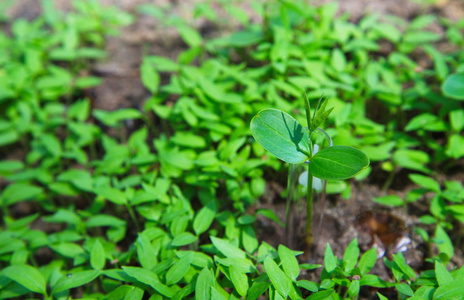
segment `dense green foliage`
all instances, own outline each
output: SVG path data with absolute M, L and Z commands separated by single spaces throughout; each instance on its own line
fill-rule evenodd
M 186 47 L 175 61 L 160 56 L 145 56 L 140 67 L 141 81 L 152 94 L 141 111 L 131 108 L 109 111 L 93 109 L 89 99 L 82 97 L 84 89 L 100 84 L 100 78 L 81 75 L 94 61 L 105 57 L 105 39 L 134 18 L 116 9 L 100 6 L 98 1 L 73 1 L 75 10 L 66 14 L 54 10 L 51 1 L 43 0 L 43 14 L 33 21 L 9 20 L 1 14 L 0 53 L 0 204 L 2 216 L 0 238 L 0 298 L 33 299 L 185 299 L 258 299 L 262 294 L 271 299 L 357 299 L 362 289 L 379 288 L 379 296 L 394 287 L 399 299 L 463 299 L 464 268 L 446 269 L 459 241 L 449 234 L 452 228 L 462 231 L 464 220 L 464 186 L 450 179 L 441 184 L 436 174 L 451 172 L 464 158 L 464 115 L 461 75 L 464 70 L 464 20 L 456 23 L 427 14 L 408 22 L 392 17 L 366 16 L 355 25 L 345 16 L 336 17 L 337 5 L 311 7 L 299 1 L 253 1 L 252 6 L 263 22 L 253 24 L 244 11 L 228 2 L 221 5 L 244 28 L 222 38 L 206 39 L 185 21 L 165 15 L 164 10 L 148 5 L 140 6 L 138 11 L 158 18 L 167 26 L 175 26 Z M 329 98 L 334 109 L 326 125 L 336 145 L 354 146 L 366 153 L 372 163 L 371 174 L 389 174 L 382 184 L 388 188 L 396 174 L 404 171 L 419 188 L 409 192 L 403 199 L 395 195 L 374 199 L 383 204 L 408 207 L 411 202 L 422 202 L 431 211 L 420 218 L 424 226 L 415 228 L 430 248 L 438 248 L 427 258 L 435 267 L 417 274 L 399 252 L 383 262 L 393 275 L 390 282 L 370 273 L 378 259 L 375 249 L 361 254 L 356 239 L 347 247 L 343 258 L 336 258 L 328 244 L 322 266 L 297 262 L 297 253 L 280 244 L 277 248 L 258 241 L 255 225 L 257 214 L 281 222 L 272 210 L 250 210 L 269 187 L 267 181 L 285 178 L 285 165 L 270 155 L 252 138 L 249 126 L 252 116 L 266 107 L 276 107 L 294 115 L 299 123 L 305 124 L 305 110 L 300 101 L 304 90 L 313 103 L 323 95 Z M 196 16 L 220 23 L 211 5 L 203 3 L 194 8 Z M 331 182 L 329 190 L 349 195 L 350 183 Z M 322 270 L 318 281 L 300 277 L 300 270 Z M 427 29 L 431 23 L 439 23 L 447 35 L 443 36 Z M 135 120 L 135 130 L 124 130 L 128 120 Z M 452 52 L 439 51 L 444 42 Z M 369 181 L 368 172 L 356 179 Z

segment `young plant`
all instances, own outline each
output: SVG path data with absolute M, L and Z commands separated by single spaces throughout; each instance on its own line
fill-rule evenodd
M 306 245 L 311 245 L 313 241 L 312 228 L 312 191 L 313 177 L 325 180 L 343 180 L 353 177 L 366 168 L 369 164 L 369 159 L 364 153 L 352 147 L 346 146 L 332 146 L 316 152 L 311 138 L 313 134 L 318 128 L 328 117 L 332 109 L 326 109 L 327 101 L 319 101 L 313 115 L 311 115 L 309 100 L 305 96 L 306 118 L 308 127 L 305 128 L 291 116 L 283 111 L 276 109 L 265 109 L 261 111 L 252 119 L 250 127 L 253 135 L 257 142 L 274 155 L 284 161 L 293 164 L 307 164 L 308 171 L 307 186 L 307 207 L 306 232 Z

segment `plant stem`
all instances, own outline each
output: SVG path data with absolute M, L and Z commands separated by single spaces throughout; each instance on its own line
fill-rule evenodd
M 140 232 L 141 230 L 141 228 L 134 211 L 130 204 L 127 203 L 126 206 L 130 216 L 134 223 L 136 227 L 137 232 Z
M 306 226 L 305 230 L 306 236 L 306 246 L 311 246 L 313 243 L 314 238 L 313 237 L 312 226 L 313 204 L 313 176 L 310 174 L 309 169 L 309 164 L 308 166 L 308 172 L 307 193 L 307 207 Z

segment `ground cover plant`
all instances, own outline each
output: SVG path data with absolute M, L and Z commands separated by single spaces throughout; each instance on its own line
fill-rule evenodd
M 463 20 L 456 22 L 427 13 L 409 21 L 390 16 L 367 15 L 354 24 L 346 15 L 337 15 L 337 5 L 312 6 L 302 1 L 254 1 L 250 4 L 258 22 L 237 3 L 224 1 L 199 3 L 192 12 L 217 28 L 229 28 L 216 9 L 221 9 L 241 27 L 219 36 L 209 36 L 188 21 L 168 14 L 169 7 L 139 6 L 135 15 L 91 1 L 74 1 L 72 12 L 56 11 L 51 1 L 41 1 L 42 14 L 32 20 L 0 18 L 0 208 L 2 213 L 0 239 L 0 299 L 408 299 L 462 299 L 464 278 L 462 245 L 464 188 L 462 184 L 464 148 L 463 69 Z M 256 142 L 249 125 L 256 113 L 270 107 L 289 112 L 295 125 L 307 123 L 312 132 L 326 119 L 325 127 L 335 143 L 334 149 L 346 145 L 365 152 L 372 165 L 352 180 L 342 181 L 358 172 L 341 177 L 318 176 L 329 180 L 327 188 L 339 206 L 360 186 L 370 184 L 389 192 L 371 200 L 389 209 L 396 206 L 417 219 L 412 228 L 423 250 L 419 266 L 412 267 L 406 252 L 388 248 L 382 258 L 380 231 L 372 234 L 372 241 L 361 243 L 361 236 L 342 246 L 343 252 L 334 253 L 335 244 L 327 244 L 320 260 L 315 249 L 290 248 L 279 241 L 273 245 L 263 241 L 265 234 L 259 224 L 265 220 L 276 228 L 283 226 L 279 211 L 261 205 L 267 201 L 284 202 L 288 167 Z M 182 50 L 176 58 L 145 54 L 139 67 L 142 82 L 150 95 L 137 105 L 112 111 L 94 108 L 91 90 L 103 80 L 91 72 L 94 64 L 106 57 L 105 40 L 144 14 L 157 19 L 167 28 L 175 28 L 182 42 Z M 327 97 L 334 108 L 330 115 L 322 107 L 310 121 L 309 106 L 316 107 L 321 96 Z M 399 181 L 409 182 L 414 188 L 396 191 Z M 306 109 L 301 100 L 305 91 L 308 99 Z M 429 29 L 438 25 L 444 35 Z

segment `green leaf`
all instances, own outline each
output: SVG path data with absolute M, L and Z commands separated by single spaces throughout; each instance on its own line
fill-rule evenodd
M 81 77 L 76 79 L 75 83 L 74 83 L 76 88 L 83 89 L 84 89 L 97 86 L 100 84 L 101 84 L 102 80 L 101 78 L 94 76 L 89 76 L 85 77 Z
M 0 161 L 0 174 L 4 173 L 8 173 L 16 171 L 18 171 L 24 168 L 24 164 L 22 161 L 16 160 L 3 160 L 5 161 Z
M 167 271 L 166 276 L 166 285 L 170 285 L 174 284 L 178 282 L 186 275 L 189 270 L 194 257 L 194 253 L 190 252 L 181 258 Z
M 378 256 L 377 251 L 374 247 L 364 253 L 361 257 L 358 266 L 362 275 L 367 273 L 372 269 L 376 262 Z
M 19 183 L 13 183 L 7 186 L 3 191 L 0 197 L 4 205 L 11 205 L 21 201 L 32 200 L 38 198 L 42 193 L 42 188 L 27 183 L 23 183 L 17 182 Z
M 158 292 L 166 297 L 171 298 L 175 294 L 170 288 L 165 285 L 161 283 L 157 275 L 153 272 L 142 268 L 136 267 L 123 266 L 122 268 L 127 275 L 134 278 L 141 283 L 145 284 L 150 286 Z
M 407 264 L 403 255 L 400 251 L 399 253 L 393 255 L 393 261 L 395 265 L 399 268 L 404 275 L 406 275 L 408 280 L 415 280 L 416 276 L 416 274 L 414 270 Z
M 139 235 L 135 243 L 138 258 L 140 263 L 143 268 L 147 269 L 152 270 L 158 262 L 159 261 L 155 258 L 157 257 L 157 252 L 145 233 L 139 233 Z
M 360 254 L 360 250 L 358 246 L 358 242 L 356 238 L 355 239 L 351 241 L 347 248 L 345 250 L 343 258 L 343 265 L 346 272 L 351 272 L 354 268 L 355 267 L 358 260 Z
M 400 283 L 395 285 L 396 289 L 401 293 L 407 296 L 413 296 L 414 294 L 413 290 L 411 288 L 408 284 L 404 283 Z
M 342 180 L 350 178 L 361 172 L 363 170 L 369 165 L 369 159 L 364 153 L 352 147 L 346 146 L 335 146 L 326 148 L 318 152 L 311 160 L 309 165 L 309 169 L 312 175 L 318 178 L 326 180 Z
M 70 289 L 82 286 L 92 281 L 99 276 L 101 272 L 97 270 L 89 270 L 87 271 L 83 271 L 74 273 L 70 273 L 62 277 L 58 281 L 53 287 L 52 294 L 56 294 Z
M 330 244 L 327 244 L 326 247 L 324 257 L 324 264 L 325 270 L 329 273 L 330 273 L 336 269 L 338 264 L 337 263 L 337 258 L 334 254 L 330 246 Z
M 381 294 L 377 292 L 377 296 L 378 296 L 380 300 L 388 300 L 388 298 L 387 298 Z
M 171 245 L 175 247 L 179 247 L 187 245 L 192 243 L 198 240 L 198 237 L 189 232 L 182 232 L 174 237 L 171 243 Z
M 430 170 L 426 166 L 430 160 L 429 156 L 425 152 L 417 150 L 404 149 L 400 149 L 394 152 L 393 159 L 394 163 L 402 167 L 423 172 L 424 173 L 430 173 Z
M 250 253 L 254 253 L 258 247 L 259 245 L 258 238 L 257 240 L 256 234 L 252 226 L 251 225 L 248 225 L 244 226 L 241 232 L 242 243 L 246 251 Z
M 248 295 L 247 300 L 255 300 L 259 298 L 265 291 L 267 291 L 270 285 L 270 283 L 266 282 L 261 282 L 255 281 L 252 285 L 248 291 Z
M 160 76 L 156 70 L 151 62 L 147 60 L 144 60 L 141 65 L 140 68 L 141 78 L 142 82 L 147 89 L 151 92 L 155 94 L 158 90 L 158 87 L 160 83 Z
M 8 129 L 10 130 L 2 131 L 0 133 L 0 146 L 4 146 L 16 142 L 19 138 L 20 137 L 18 133 L 14 130 L 12 129 Z
M 291 282 L 290 278 L 286 276 L 284 272 L 279 268 L 273 259 L 267 256 L 263 263 L 267 273 L 271 282 L 277 291 L 285 298 L 287 297 L 290 291 L 291 287 Z
M 121 285 L 106 295 L 105 299 L 114 300 L 127 300 L 125 299 L 141 300 L 143 297 L 144 291 L 140 288 L 133 286 L 125 285 Z
M 252 120 L 250 126 L 252 133 L 257 142 L 261 144 L 264 148 L 283 161 L 291 163 L 302 163 L 308 160 L 309 152 L 309 133 L 290 115 L 282 111 L 274 109 L 266 109 L 259 112 Z
M 217 210 L 216 205 L 216 201 L 212 200 L 205 206 L 199 210 L 194 219 L 193 224 L 193 229 L 197 235 L 198 235 L 208 230 L 214 220 Z
M 97 195 L 102 197 L 114 203 L 115 204 L 121 205 L 125 205 L 127 203 L 127 199 L 125 193 L 115 188 L 113 188 L 109 186 L 102 186 L 94 189 Z
M 96 270 L 102 270 L 105 266 L 105 262 L 106 258 L 104 249 L 100 241 L 96 240 L 92 247 L 90 254 L 90 263 L 92 268 Z
M 453 98 L 459 100 L 464 100 L 464 76 L 463 72 L 458 74 L 454 74 L 450 76 L 447 77 L 442 86 L 442 90 L 444 94 L 445 95 L 451 98 Z
M 278 250 L 280 260 L 284 271 L 287 275 L 289 277 L 293 280 L 297 280 L 296 279 L 299 275 L 300 274 L 299 265 L 294 253 L 288 248 L 283 245 L 279 245 Z
M 403 200 L 403 199 L 396 195 L 385 195 L 387 196 L 376 197 L 371 200 L 374 201 L 374 202 L 389 206 L 391 206 L 395 207 L 404 205 L 405 203 Z
M 445 300 L 454 299 L 457 297 L 462 297 L 463 294 L 464 296 L 464 286 L 461 281 L 452 281 L 439 287 L 437 289 L 433 295 L 433 299 L 436 300 Z
M 359 280 L 353 280 L 350 284 L 350 285 L 347 292 L 348 292 L 348 296 L 351 298 L 355 298 L 359 293 L 360 289 L 360 284 Z
M 331 296 L 335 294 L 335 291 L 332 289 L 328 289 L 330 290 L 326 290 L 318 292 L 313 294 L 309 297 L 306 299 L 311 300 L 322 300 L 333 299 Z
M 446 267 L 442 265 L 439 261 L 435 261 L 435 272 L 437 281 L 439 286 L 442 286 L 453 281 L 454 281 L 454 279 L 452 275 L 447 271 Z
M 13 265 L 3 269 L 0 274 L 16 282 L 32 292 L 38 293 L 46 295 L 46 282 L 44 278 L 40 272 L 35 268 L 31 266 L 27 265 Z
M 215 283 L 215 279 L 212 273 L 209 269 L 205 267 L 200 273 L 197 279 L 195 287 L 195 300 L 211 299 L 211 288 L 213 287 Z
M 434 236 L 436 240 L 440 241 L 440 242 L 437 246 L 440 252 L 446 254 L 450 260 L 454 255 L 454 247 L 452 242 L 448 235 L 441 225 L 437 225 L 435 232 L 435 236 Z
M 246 254 L 244 251 L 237 247 L 231 244 L 229 241 L 215 237 L 210 237 L 213 244 L 216 248 L 218 250 L 225 256 L 229 258 L 246 258 Z
M 432 191 L 439 193 L 441 190 L 440 184 L 436 181 L 430 177 L 418 174 L 410 174 L 409 177 L 413 182 L 420 186 Z
M 229 268 L 229 272 L 231 279 L 232 282 L 238 294 L 244 298 L 246 298 L 247 292 L 249 288 L 248 279 L 248 277 L 234 266 L 230 266 Z

